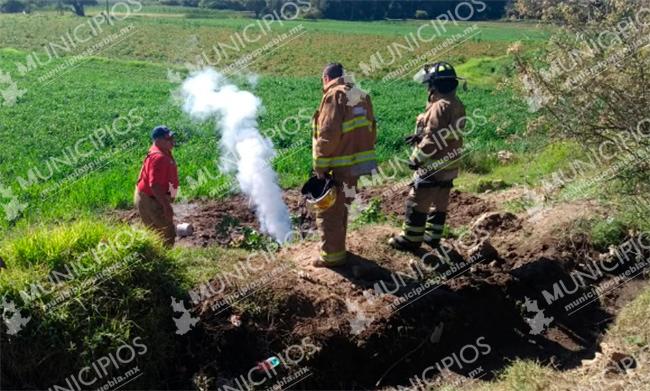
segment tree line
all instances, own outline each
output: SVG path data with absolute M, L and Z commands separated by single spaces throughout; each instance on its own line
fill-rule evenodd
M 470 15 L 469 19 L 498 19 L 504 17 L 511 0 L 310 0 L 311 6 L 305 17 L 316 19 L 321 18 L 347 20 L 413 19 L 411 18 L 425 19 L 432 18 L 449 12 L 453 14 L 457 13 L 464 18 Z M 160 4 L 171 5 L 178 5 L 219 9 L 247 10 L 253 12 L 257 16 L 281 9 L 283 4 L 292 0 L 160 0 Z
M 85 16 L 85 6 L 98 4 L 98 0 L 0 0 L 0 12 L 5 13 L 29 13 L 39 8 L 52 7 L 62 12 L 65 10 L 70 10 L 79 16 Z
M 345 20 L 423 19 L 430 19 L 446 14 L 461 19 L 473 20 L 482 19 L 499 19 L 505 17 L 528 18 L 538 19 L 545 17 L 544 12 L 562 0 L 301 0 L 302 3 L 310 2 L 311 6 L 308 12 L 302 15 L 306 18 L 317 19 L 323 18 Z M 247 11 L 253 13 L 255 17 L 281 10 L 284 4 L 296 0 L 141 0 L 146 3 L 154 4 L 228 10 Z M 85 15 L 84 6 L 98 4 L 99 0 L 0 0 L 0 12 L 9 13 L 29 12 L 42 7 L 56 8 L 62 12 L 68 9 L 80 17 Z M 107 0 L 112 3 L 117 0 Z

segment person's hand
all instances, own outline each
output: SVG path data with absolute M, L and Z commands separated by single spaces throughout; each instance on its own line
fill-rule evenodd
M 422 141 L 422 137 L 420 134 L 416 133 L 416 134 L 411 135 L 404 138 L 404 140 L 407 145 L 411 145 L 413 146 L 417 145 Z
M 318 179 L 325 179 L 327 176 L 327 170 L 325 169 L 317 168 L 313 170 Z

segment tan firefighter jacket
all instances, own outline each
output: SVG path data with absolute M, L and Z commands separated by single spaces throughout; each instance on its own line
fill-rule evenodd
M 357 176 L 369 174 L 377 168 L 375 151 L 376 133 L 376 123 L 370 97 L 359 89 L 350 83 L 345 83 L 342 76 L 327 84 L 318 110 L 313 116 L 313 168 L 319 172 L 333 172 L 335 176 Z
M 411 155 L 411 160 L 419 165 L 420 169 L 425 172 L 437 172 L 449 174 L 453 177 L 457 176 L 459 159 L 462 151 L 463 142 L 461 133 L 465 126 L 465 109 L 463 104 L 454 92 L 446 95 L 435 93 L 430 95 L 426 111 L 418 116 L 416 125 L 417 131 L 423 138 L 414 149 Z

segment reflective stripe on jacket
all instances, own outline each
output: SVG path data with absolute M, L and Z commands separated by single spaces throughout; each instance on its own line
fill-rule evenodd
M 347 84 L 342 77 L 331 81 L 324 89 L 324 94 L 318 110 L 314 115 L 313 122 L 314 127 L 312 140 L 313 148 L 313 167 L 320 169 L 331 169 L 337 172 L 356 176 L 369 174 L 377 168 L 375 151 L 376 133 L 376 123 L 370 97 L 352 84 Z
M 427 171 L 456 171 L 457 175 L 463 144 L 461 131 L 465 126 L 465 109 L 463 104 L 454 93 L 444 95 L 434 94 L 430 97 L 430 102 L 426 111 L 418 116 L 416 127 L 422 132 L 422 140 L 414 149 L 411 155 L 411 159 Z

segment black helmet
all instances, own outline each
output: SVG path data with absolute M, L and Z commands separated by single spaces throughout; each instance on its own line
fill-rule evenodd
M 426 64 L 421 71 L 416 74 L 414 78 L 415 80 L 427 85 L 431 88 L 438 90 L 443 93 L 447 93 L 453 91 L 458 85 L 458 80 L 465 80 L 458 77 L 454 68 L 452 65 L 446 62 L 438 62 L 433 64 Z
M 457 79 L 457 75 L 455 70 L 451 64 L 444 62 L 439 62 L 432 65 L 428 65 L 429 69 L 430 79 L 434 80 L 445 79 Z M 427 65 L 425 65 L 426 70 Z

